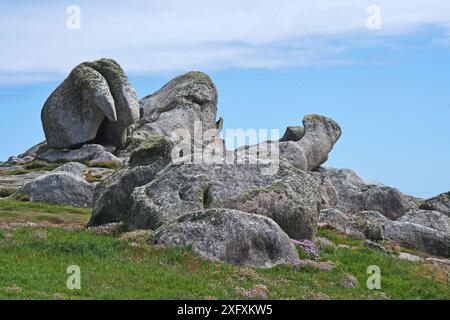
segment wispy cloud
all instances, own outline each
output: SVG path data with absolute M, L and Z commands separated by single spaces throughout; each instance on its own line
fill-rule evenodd
M 230 68 L 274 68 L 324 63 L 348 63 L 343 52 L 353 47 L 371 42 L 378 43 L 384 38 L 414 32 L 424 26 L 431 25 L 450 28 L 450 2 L 446 0 L 343 0 L 339 1 L 319 0 L 259 0 L 229 0 L 225 1 L 201 0 L 155 0 L 151 1 L 130 1 L 117 3 L 109 1 L 75 1 L 71 2 L 27 1 L 22 3 L 3 1 L 0 5 L 0 84 L 46 81 L 66 74 L 74 66 L 82 61 L 96 59 L 104 56 L 116 58 L 130 73 L 147 73 L 201 69 L 208 70 Z M 382 30 L 372 31 L 366 28 L 367 6 L 377 4 L 382 10 Z M 81 10 L 81 30 L 66 29 L 67 14 L 65 9 L 72 4 L 78 5 Z

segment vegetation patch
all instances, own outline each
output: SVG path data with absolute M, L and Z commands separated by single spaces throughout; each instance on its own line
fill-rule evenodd
M 0 188 L 0 198 L 3 198 L 8 197 L 16 192 L 16 189 L 4 188 Z
M 182 249 L 154 247 L 145 243 L 150 233 L 141 231 L 144 241 L 136 242 L 136 237 L 128 236 L 119 238 L 99 234 L 90 230 L 71 231 L 53 226 L 85 226 L 92 210 L 47 204 L 6 200 L 0 200 L 0 223 L 19 222 L 34 222 L 52 226 L 47 227 L 21 228 L 10 230 L 0 229 L 0 299 L 91 299 L 257 299 L 262 296 L 246 294 L 257 288 L 264 288 L 264 298 L 273 299 L 389 299 L 447 299 L 450 295 L 450 280 L 448 267 L 422 263 L 413 263 L 401 260 L 393 256 L 386 256 L 373 249 L 364 247 L 362 241 L 326 228 L 318 229 L 318 236 L 324 237 L 337 244 L 344 244 L 352 247 L 327 246 L 319 252 L 318 263 L 332 263 L 335 267 L 328 271 L 309 265 L 302 266 L 280 265 L 270 269 L 241 268 L 227 264 L 212 263 L 202 259 L 188 248 Z M 67 277 L 66 270 L 69 265 L 78 265 L 82 271 L 81 290 L 69 290 L 66 285 Z M 381 273 L 381 290 L 369 290 L 365 284 L 370 274 L 366 271 L 370 265 L 379 266 Z M 344 283 L 350 274 L 358 280 L 351 288 Z M 306 260 L 307 254 L 299 249 L 300 257 Z
M 118 170 L 120 166 L 120 165 L 118 162 L 114 161 L 90 161 L 86 163 L 85 164 L 89 167 L 105 168 L 109 169 Z

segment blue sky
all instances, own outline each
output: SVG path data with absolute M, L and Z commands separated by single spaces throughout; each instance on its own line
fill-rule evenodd
M 110 7 L 103 1 L 62 1 L 55 5 L 47 1 L 24 1 L 19 5 L 4 0 L 0 6 L 0 111 L 0 161 L 21 152 L 44 138 L 40 120 L 40 111 L 45 100 L 77 63 L 102 57 L 115 58 L 125 68 L 140 98 L 155 91 L 175 75 L 191 70 L 202 70 L 211 75 L 219 90 L 219 115 L 225 119 L 225 128 L 283 129 L 289 125 L 298 125 L 305 114 L 317 113 L 332 117 L 342 126 L 343 134 L 331 154 L 327 166 L 351 168 L 363 177 L 397 187 L 405 193 L 426 197 L 450 190 L 450 1 L 342 1 L 330 7 L 329 1 L 261 1 L 257 7 L 252 1 L 229 1 L 225 4 L 197 0 L 189 3 L 174 1 L 137 1 Z M 367 5 L 375 3 L 381 8 L 381 30 L 367 30 Z M 75 3 L 81 10 L 81 30 L 66 29 L 67 7 Z

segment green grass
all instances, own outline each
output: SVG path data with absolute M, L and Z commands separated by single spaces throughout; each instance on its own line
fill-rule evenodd
M 171 248 L 162 249 L 142 243 L 134 244 L 111 237 L 97 235 L 91 231 L 67 231 L 61 228 L 47 227 L 0 230 L 0 299 L 52 299 L 56 296 L 68 299 L 238 299 L 244 298 L 235 288 L 240 287 L 248 289 L 258 285 L 266 286 L 268 299 L 313 299 L 327 297 L 334 299 L 380 299 L 379 291 L 366 289 L 367 267 L 375 264 L 381 268 L 381 290 L 392 299 L 450 299 L 450 282 L 448 270 L 428 264 L 421 264 L 402 261 L 361 246 L 361 241 L 353 239 L 326 229 L 319 230 L 319 234 L 337 243 L 353 245 L 351 249 L 329 247 L 321 253 L 321 261 L 331 261 L 337 266 L 331 271 L 321 271 L 314 268 L 282 265 L 271 269 L 260 269 L 240 268 L 231 265 L 206 262 L 191 251 Z M 15 202 L 2 200 L 0 204 L 0 223 L 9 214 L 9 219 L 18 219 L 34 213 L 31 218 L 36 219 L 38 214 L 64 220 L 69 215 L 89 217 L 90 210 L 41 204 Z M 78 265 L 81 269 L 81 290 L 68 290 L 65 284 L 69 275 L 65 272 L 70 265 Z M 347 289 L 342 284 L 347 274 L 352 274 L 359 280 L 359 286 Z
M 0 175 L 21 175 L 33 172 L 42 171 L 51 171 L 57 168 L 63 164 L 65 163 L 48 163 L 44 161 L 36 160 L 33 161 L 27 164 L 21 169 L 14 169 L 0 172 Z
M 0 200 L 0 222 L 33 222 L 37 223 L 42 222 L 48 222 L 49 224 L 68 225 L 85 225 L 89 219 L 92 209 L 80 208 L 41 203 L 27 202 L 5 199 Z

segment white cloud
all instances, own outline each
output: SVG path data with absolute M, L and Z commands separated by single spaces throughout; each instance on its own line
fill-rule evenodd
M 229 0 L 225 1 L 205 0 L 155 0 L 151 1 L 130 1 L 117 3 L 109 1 L 80 1 L 51 3 L 46 1 L 34 1 L 29 5 L 3 2 L 0 6 L 0 84 L 42 81 L 65 75 L 79 62 L 106 56 L 117 59 L 129 73 L 143 73 L 181 71 L 192 69 L 207 70 L 229 68 L 273 68 L 323 63 L 348 63 L 343 54 L 350 47 L 381 41 L 386 37 L 414 32 L 424 26 L 433 25 L 449 29 L 450 23 L 450 0 L 343 0 L 339 1 L 323 0 Z M 382 13 L 382 30 L 372 31 L 366 29 L 366 8 L 372 4 L 380 6 Z M 67 15 L 66 7 L 75 3 L 81 7 L 81 30 L 67 30 L 66 25 Z

